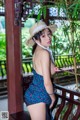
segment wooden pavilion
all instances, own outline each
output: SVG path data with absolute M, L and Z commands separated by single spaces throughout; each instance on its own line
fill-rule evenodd
M 21 61 L 22 63 L 21 54 L 21 28 L 22 24 L 21 23 L 21 19 L 22 17 L 25 18 L 25 13 L 23 17 L 22 15 L 24 6 L 27 1 L 30 7 L 28 8 L 27 9 L 29 15 L 29 10 L 34 6 L 32 5 L 36 3 L 29 0 L 5 0 L 5 7 L 6 25 L 6 29 L 7 51 L 7 70 L 8 94 L 8 108 L 10 117 L 9 120 L 29 120 L 28 117 L 28 116 L 23 110 L 23 94 L 22 77 L 22 70 Z M 74 98 L 75 95 L 80 97 L 80 94 L 73 92 L 69 90 L 67 90 L 62 87 L 60 88 L 60 87 L 56 85 L 56 89 L 60 89 L 62 91 L 62 96 L 55 94 L 59 97 L 63 99 L 62 100 L 60 107 L 57 112 L 55 120 L 58 120 L 59 115 L 61 110 L 62 110 L 64 106 L 66 101 L 69 101 L 69 106 L 63 119 L 64 120 L 68 120 L 68 116 L 72 109 L 74 103 L 78 105 L 77 111 L 75 115 L 72 120 L 78 120 L 80 113 L 80 101 L 79 103 L 76 99 L 75 101 Z M 47 19 L 42 17 L 47 24 L 49 24 L 49 20 L 57 19 L 61 19 L 60 18 L 54 17 L 52 16 L 50 19 L 49 12 L 47 9 Z M 70 93 L 70 98 L 67 98 L 66 96 L 66 92 Z M 47 2 L 44 2 L 44 4 L 48 4 Z M 35 15 L 32 17 L 36 17 L 38 15 Z M 63 18 L 66 19 L 66 17 Z M 26 114 L 26 119 L 25 117 Z

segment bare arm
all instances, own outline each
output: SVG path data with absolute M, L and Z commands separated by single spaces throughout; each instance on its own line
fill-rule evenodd
M 53 88 L 53 87 L 50 76 L 51 71 L 50 66 L 51 68 L 50 63 L 50 57 L 48 52 L 46 51 L 44 51 L 42 52 L 41 61 L 42 72 L 44 79 L 44 85 L 48 94 L 49 94 L 52 100 L 52 103 L 50 107 L 51 108 L 55 100 L 55 97 L 53 93 L 54 93 Z

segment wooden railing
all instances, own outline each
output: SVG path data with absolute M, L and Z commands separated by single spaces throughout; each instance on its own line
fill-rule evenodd
M 80 120 L 80 93 L 73 90 L 73 91 L 71 90 L 56 84 L 53 84 L 53 85 L 55 92 L 56 100 L 54 105 L 52 109 L 52 113 L 53 113 L 54 120 Z M 19 120 L 31 120 L 30 116 L 28 111 L 24 111 L 16 113 L 10 115 L 11 120 L 17 120 L 19 117 Z M 31 75 L 29 75 L 24 78 L 23 76 L 23 89 L 24 93 L 25 91 L 29 86 L 30 82 L 31 84 L 32 78 L 33 76 Z
M 6 75 L 6 60 L 0 60 L 0 79 L 5 77 Z
M 55 105 L 53 109 L 53 113 L 56 113 L 52 116 L 54 116 L 54 120 L 80 120 L 80 93 L 70 90 L 67 89 L 63 87 L 56 84 L 54 84 L 56 99 Z M 22 81 L 23 81 L 23 94 L 28 87 L 32 79 L 32 75 L 24 74 L 23 74 Z M 22 118 L 26 118 L 24 119 L 27 120 L 25 119 L 30 120 L 29 114 L 25 114 L 27 113 L 24 111 L 23 111 L 19 113 L 16 113 L 10 116 L 13 120 L 17 120 L 19 116 L 19 120 L 25 120 Z M 24 63 L 23 68 L 24 66 L 23 70 L 23 73 L 26 73 L 25 72 L 25 66 L 24 68 L 25 62 L 27 66 L 27 72 L 30 72 L 30 70 L 32 67 L 31 61 L 32 62 L 31 58 L 28 59 L 26 60 L 25 58 L 23 61 L 23 65 Z M 3 73 L 6 75 L 6 67 L 4 67 L 2 66 L 6 66 L 6 60 L 4 63 L 3 61 L 0 65 L 3 65 L 1 66 L 5 69 L 4 70 L 2 73 L 3 76 Z M 0 70 L 2 71 L 1 67 Z M 20 117 L 21 115 L 21 119 Z
M 32 57 L 28 57 L 28 58 L 22 60 L 22 70 L 23 74 L 27 73 L 32 72 Z
M 58 102 L 55 109 L 56 109 L 55 118 L 54 116 L 55 120 L 80 120 L 80 93 L 70 90 L 58 85 L 54 85 L 57 92 L 55 94 L 58 100 L 59 100 L 59 104 Z
M 54 82 L 61 85 L 66 85 L 64 84 L 68 85 L 66 84 L 71 84 L 75 83 L 75 79 L 74 75 L 70 74 L 66 72 L 65 73 L 65 69 L 64 72 L 60 71 L 53 76 L 54 78 Z M 6 60 L 0 60 L 0 95 L 8 94 L 7 93 L 7 83 L 6 68 Z M 70 72 L 72 70 L 73 60 L 72 56 L 55 56 L 55 62 L 56 66 L 58 66 L 60 68 L 65 67 L 63 68 L 67 68 Z M 32 57 L 28 57 L 28 58 L 22 60 L 22 71 L 24 78 L 25 78 L 27 74 L 32 72 Z M 79 65 L 79 63 L 77 60 L 77 65 Z M 78 67 L 79 69 L 80 67 L 80 66 Z M 80 75 L 79 78 L 80 80 Z
M 76 92 L 76 89 L 75 91 L 73 90 L 74 91 L 71 90 L 56 84 L 53 84 L 53 85 L 55 92 L 56 100 L 53 108 L 53 112 L 54 120 L 80 120 L 80 93 Z M 27 89 L 29 85 L 32 80 L 32 75 L 30 75 L 26 77 L 23 79 L 23 90 L 25 93 L 25 89 Z M 30 120 L 30 119 L 31 118 L 27 119 Z
M 62 67 L 67 68 L 71 69 L 69 68 L 73 66 L 73 59 L 72 55 L 65 55 L 63 56 L 55 56 L 55 61 L 54 61 L 56 66 L 60 68 L 64 68 Z M 22 59 L 22 70 L 23 74 L 28 73 L 32 71 L 32 57 L 29 57 L 25 59 Z M 6 60 L 0 60 L 0 78 L 4 78 L 6 75 Z M 79 66 L 80 65 L 80 61 L 78 57 L 77 59 L 77 66 Z
M 60 68 L 73 66 L 74 62 L 73 64 L 73 56 L 71 55 L 62 55 L 64 56 L 59 55 L 57 56 L 55 56 L 55 62 L 56 66 L 58 66 Z

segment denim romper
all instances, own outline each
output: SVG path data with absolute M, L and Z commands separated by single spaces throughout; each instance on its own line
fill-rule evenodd
M 33 71 L 33 79 L 29 87 L 25 92 L 24 96 L 24 100 L 27 106 L 30 105 L 42 102 L 48 105 L 50 105 L 51 101 L 51 99 L 45 88 L 44 84 L 44 80 L 42 75 L 39 74 L 33 69 L 32 73 Z

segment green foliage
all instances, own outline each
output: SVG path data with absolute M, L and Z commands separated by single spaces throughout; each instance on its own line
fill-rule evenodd
M 69 23 L 70 25 L 69 21 L 67 25 L 63 20 L 61 23 L 61 25 L 53 35 L 52 44 L 51 49 L 53 50 L 53 54 L 56 55 L 66 55 L 70 54 L 70 55 L 72 54 L 72 50 L 73 44 L 70 38 L 70 28 Z M 24 59 L 26 56 L 30 56 L 32 55 L 31 50 L 32 52 L 32 48 L 27 46 L 26 43 L 26 39 L 30 38 L 29 37 L 29 30 L 28 26 L 23 27 L 25 28 L 22 28 L 22 54 Z M 80 27 L 80 22 L 76 22 L 78 21 L 74 22 L 74 24 L 76 31 L 74 35 L 75 37 L 74 45 L 76 53 L 76 56 L 78 56 L 77 52 L 78 53 L 80 52 L 80 48 L 79 45 L 80 47 L 80 42 L 79 37 L 80 39 L 80 33 L 79 35 L 80 31 L 80 29 L 79 25 Z M 31 25 L 35 23 L 34 22 L 32 23 L 31 24 L 31 20 L 28 20 L 28 24 L 30 21 Z M 26 25 L 26 23 L 24 24 Z
M 75 54 L 77 57 L 79 53 L 80 56 L 80 42 L 79 37 L 80 39 L 80 33 L 79 35 L 80 31 L 80 23 L 76 21 L 75 23 L 74 21 L 74 31 L 75 29 L 74 36 L 74 41 L 72 41 L 71 36 L 70 30 L 70 26 L 66 24 L 63 23 L 62 28 L 57 30 L 58 31 L 54 34 L 53 38 L 53 42 L 52 45 L 54 46 L 55 43 L 55 54 L 72 54 L 72 49 L 75 49 Z M 61 52 L 58 52 L 59 51 Z
M 55 35 L 55 39 L 53 34 L 53 37 L 52 44 L 51 48 L 54 50 L 53 53 L 59 55 L 66 54 L 72 54 L 72 50 L 75 49 L 76 53 L 77 56 L 77 53 L 80 53 L 80 46 L 79 48 L 80 44 L 79 39 L 80 35 L 78 34 L 76 34 L 80 32 L 79 28 L 80 30 L 80 22 L 76 21 L 78 22 L 74 21 L 74 20 L 78 20 L 79 19 L 80 7 L 79 8 L 80 4 L 80 0 L 69 0 L 71 1 L 65 0 L 59 0 L 61 1 L 57 0 L 55 1 L 55 5 L 54 3 L 53 5 L 54 1 L 50 1 L 53 3 L 51 5 L 49 1 L 48 4 L 45 4 L 43 5 L 44 0 L 42 0 L 38 2 L 40 2 L 40 4 L 39 11 L 37 17 L 37 21 L 41 19 L 43 15 L 43 19 L 44 18 L 48 17 L 45 15 L 47 15 L 46 12 L 47 14 L 47 9 L 53 7 L 57 9 L 58 9 L 58 16 L 60 16 L 61 12 L 60 13 L 61 9 L 62 9 L 65 14 L 67 19 L 68 19 L 68 24 L 66 24 L 67 20 L 66 23 L 62 18 L 61 22 L 61 26 L 59 27 L 62 27 L 58 29 Z M 71 39 L 70 22 L 69 20 L 73 20 L 73 24 L 74 29 L 76 33 L 74 34 L 74 39 L 75 37 L 74 44 L 73 41 Z M 34 9 L 33 7 L 32 14 L 31 13 L 29 17 L 32 17 L 34 13 Z M 55 53 L 54 52 L 55 50 Z
M 37 20 L 40 20 L 41 18 L 43 8 L 40 8 L 37 18 Z
M 22 36 L 21 40 L 22 38 L 22 58 L 24 58 L 32 56 L 32 47 L 28 46 L 27 46 L 26 42 L 29 38 L 30 37 L 29 33 L 29 29 L 35 22 L 35 20 L 33 19 L 30 19 L 26 20 L 26 21 L 23 28 L 22 29 L 22 33 L 21 31 Z
M 74 45 L 70 38 L 70 22 L 69 24 L 65 24 L 65 21 L 63 20 L 62 19 L 61 26 L 57 31 L 54 35 L 53 33 L 52 45 L 51 47 L 53 51 L 54 56 L 55 55 L 63 55 L 72 54 L 72 51 L 71 53 L 73 46 L 75 49 L 76 56 L 80 57 L 80 39 L 79 41 L 80 35 L 80 23 L 79 21 L 75 21 L 73 22 L 73 26 L 75 30 L 74 39 L 75 37 Z M 80 0 L 70 0 L 69 2 L 66 0 L 56 0 L 55 4 L 49 4 L 43 5 L 43 0 L 41 0 L 40 3 L 40 8 L 38 13 L 37 20 L 40 20 L 42 15 L 43 15 L 44 18 L 46 18 L 47 13 L 46 9 L 51 7 L 55 7 L 58 8 L 58 16 L 60 16 L 60 9 L 62 8 L 64 12 L 65 13 L 67 18 L 72 19 L 72 20 L 75 19 L 77 20 L 79 16 L 80 6 L 79 8 L 80 2 Z M 22 57 L 25 58 L 27 57 L 25 56 L 31 56 L 32 54 L 32 48 L 27 46 L 26 43 L 26 39 L 30 38 L 29 37 L 29 28 L 34 24 L 34 20 L 29 19 L 24 23 L 25 27 L 23 28 L 22 29 Z M 3 40 L 1 40 L 6 38 L 2 38 L 0 34 L 0 43 L 1 43 L 0 45 L 1 46 L 0 49 L 0 57 L 2 60 L 5 56 L 6 57 L 5 47 L 3 47 L 5 48 L 1 47 L 5 45 L 5 39 L 3 42 Z M 32 13 L 27 17 L 29 17 L 33 16 L 34 12 L 34 10 L 32 10 Z M 2 45 L 1 44 L 4 44 Z
M 6 34 L 0 33 L 0 60 L 4 60 L 6 57 L 6 44 L 5 35 Z
M 29 56 L 32 56 L 32 48 L 26 45 L 26 42 L 29 37 L 29 28 L 23 28 L 22 31 L 22 58 L 25 58 Z
M 3 1 L 1 0 L 0 1 L 0 5 L 2 8 L 3 5 Z

